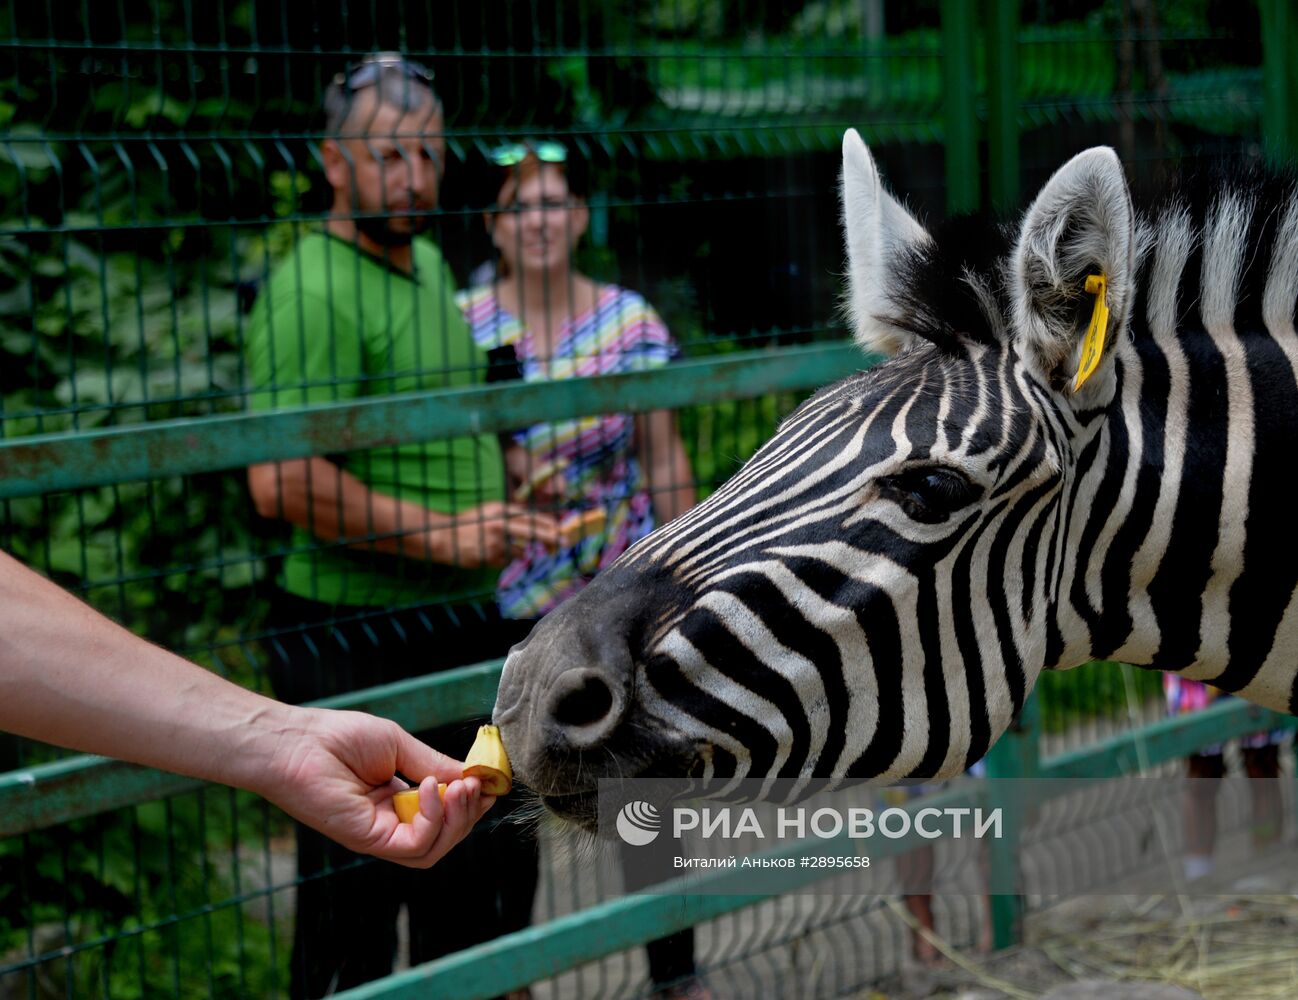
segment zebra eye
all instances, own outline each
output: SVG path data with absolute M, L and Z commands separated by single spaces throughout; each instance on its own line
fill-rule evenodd
M 975 500 L 981 491 L 961 473 L 946 467 L 917 467 L 887 478 L 882 483 L 882 493 L 897 503 L 908 516 L 923 523 L 940 523 L 946 521 L 951 514 Z

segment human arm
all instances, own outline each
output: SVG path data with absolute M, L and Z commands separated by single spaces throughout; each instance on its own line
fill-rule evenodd
M 122 629 L 49 581 L 0 552 L 0 729 L 38 740 L 236 786 L 261 794 L 291 815 L 351 849 L 414 867 L 429 867 L 454 846 L 493 803 L 474 778 L 459 780 L 462 763 L 432 750 L 389 721 L 364 714 L 289 706 L 241 688 Z M 399 772 L 420 783 L 421 815 L 411 824 L 400 824 L 391 803 L 393 793 L 406 785 L 394 776 Z M 437 798 L 437 781 L 449 782 L 444 804 Z
M 501 566 L 530 540 L 552 547 L 557 542 L 557 527 L 553 518 L 521 505 L 492 502 L 476 506 L 455 515 L 442 514 L 372 489 L 362 481 L 321 456 L 253 465 L 248 470 L 248 485 L 256 510 L 262 517 L 286 520 L 327 541 L 354 539 L 348 546 L 460 567 Z
M 676 425 L 674 412 L 670 410 L 656 410 L 636 417 L 636 434 L 639 457 L 647 479 L 649 492 L 659 523 L 666 523 L 688 510 L 697 502 L 691 467 Z
M 393 363 L 387 354 L 395 348 L 393 338 L 415 336 L 409 325 L 376 327 L 373 316 L 368 324 L 359 303 L 363 296 L 354 259 L 346 268 L 339 261 L 351 259 L 352 252 L 323 237 L 304 240 L 296 249 L 300 259 L 279 269 L 263 291 L 249 321 L 246 346 L 250 409 L 258 411 L 359 398 L 366 372 L 386 373 Z M 528 537 L 552 543 L 554 526 L 529 511 L 488 504 L 452 515 L 428 510 L 418 503 L 384 494 L 322 456 L 255 465 L 248 470 L 248 485 L 256 508 L 263 517 L 285 520 L 326 541 L 339 541 L 352 548 L 455 566 L 505 565 L 511 548 L 521 548 Z M 311 277 L 320 268 L 334 277 L 322 286 Z M 330 266 L 332 252 L 345 255 Z M 449 287 L 449 274 L 441 280 Z

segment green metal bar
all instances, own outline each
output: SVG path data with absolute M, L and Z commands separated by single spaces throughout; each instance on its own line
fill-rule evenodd
M 409 731 L 419 731 L 490 714 L 494 704 L 504 662 L 501 658 L 327 698 L 310 703 L 318 707 L 357 710 L 391 719 Z
M 990 195 L 993 207 L 1003 211 L 1015 207 L 1019 193 L 1019 164 L 1018 95 L 1017 86 L 1018 0 L 986 0 L 986 22 L 988 89 L 988 150 Z
M 717 358 L 689 360 L 647 372 L 576 379 L 406 393 L 327 405 L 141 424 L 97 431 L 28 437 L 0 442 L 0 499 L 246 466 L 255 463 L 506 429 L 532 423 L 609 412 L 635 412 L 815 388 L 867 367 L 873 360 L 848 342 L 747 351 Z
M 986 757 L 989 782 L 988 807 L 1002 809 L 1004 836 L 991 842 L 989 846 L 990 882 L 998 886 L 1016 886 L 1021 882 L 1019 863 L 1020 835 L 1024 820 L 1024 805 L 1017 793 L 1021 789 L 1018 781 L 997 779 L 1025 779 L 1037 777 L 1040 770 L 1040 700 L 1030 692 L 1019 715 Z M 991 895 L 990 903 L 994 947 L 1007 948 L 1020 939 L 1024 905 L 1021 895 L 1004 893 Z
M 1263 112 L 1265 147 L 1268 157 L 1274 161 L 1284 162 L 1293 155 L 1295 148 L 1295 126 L 1292 115 L 1298 110 L 1298 68 L 1294 65 L 1298 57 L 1298 42 L 1289 36 L 1291 29 L 1298 26 L 1294 13 L 1295 0 L 1260 0 L 1259 9 L 1262 25 L 1264 92 L 1264 108 Z
M 976 0 L 941 0 L 942 66 L 944 94 L 945 174 L 947 193 L 947 210 L 949 214 L 976 211 L 980 204 L 978 157 L 977 84 L 974 51 L 977 28 L 975 12 Z
M 198 788 L 204 782 L 97 756 L 85 755 L 53 763 L 0 774 L 0 838 L 32 831 Z M 490 713 L 504 660 L 494 660 L 334 697 L 311 703 L 322 707 L 355 709 L 390 718 L 411 732 Z
M 703 871 L 666 882 L 645 893 L 628 895 L 510 934 L 336 995 L 342 1000 L 422 1000 L 427 997 L 460 1000 L 485 1000 L 523 987 L 600 958 L 810 885 L 837 870 L 793 868 L 762 870 L 762 892 L 751 892 L 752 871 L 743 869 Z M 798 858 L 811 855 L 854 856 L 860 844 L 844 835 L 830 839 L 807 839 L 761 853 L 759 857 Z M 983 804 L 977 787 L 951 789 L 899 807 L 913 813 L 921 807 L 977 806 Z M 871 863 L 903 854 L 922 842 L 912 838 L 869 842 Z
M 115 809 L 185 792 L 203 785 L 201 781 L 106 758 L 86 755 L 25 769 L 0 774 L 0 838 L 48 828 L 71 820 L 95 815 Z
M 1038 776 L 1043 779 L 1078 778 L 1107 778 L 1138 772 L 1141 757 L 1150 765 L 1185 757 L 1207 745 L 1270 729 L 1298 729 L 1298 717 L 1283 715 L 1238 699 L 1225 699 L 1189 715 L 1167 718 L 1132 731 L 1111 736 L 1086 747 L 1054 756 L 1043 762 Z
M 628 895 L 497 938 L 433 962 L 336 994 L 338 1000 L 369 1000 L 373 998 L 421 1000 L 432 996 L 446 1000 L 474 1000 L 499 996 L 589 962 L 762 901 L 769 895 Z M 448 912 L 453 910 L 453 901 L 447 901 Z
M 0 837 L 23 833 L 197 788 L 203 782 L 106 758 L 88 755 L 0 774 Z M 1269 728 L 1298 728 L 1298 719 L 1231 698 L 1192 715 L 1170 718 L 1043 761 L 1036 776 L 1043 778 L 1092 778 L 1134 773 L 1138 767 L 1138 746 L 1152 764 L 1183 757 L 1205 745 Z M 409 730 L 415 731 L 490 713 L 504 660 L 495 660 L 342 695 L 312 703 L 323 707 L 355 709 L 390 718 Z M 1010 768 L 1023 770 L 1019 777 L 1030 776 L 1021 751 L 1002 751 L 1000 741 L 989 756 L 995 776 L 1004 778 L 1000 754 L 1009 754 Z M 1013 734 L 1006 737 L 1014 747 Z

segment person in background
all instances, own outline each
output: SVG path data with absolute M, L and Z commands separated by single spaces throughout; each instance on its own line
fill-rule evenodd
M 255 465 L 248 470 L 248 486 L 258 514 L 294 526 L 269 618 L 270 676 L 277 697 L 294 704 L 502 656 L 525 631 L 502 617 L 491 599 L 498 570 L 527 546 L 554 547 L 558 534 L 552 516 L 506 500 L 504 463 L 495 435 L 481 434 Z M 341 72 L 325 92 L 326 136 L 320 150 L 333 205 L 321 231 L 304 236 L 273 274 L 254 307 L 245 340 L 253 410 L 476 384 L 488 367 L 453 300 L 453 280 L 437 246 L 422 236 L 436 207 L 446 148 L 442 107 L 428 70 L 394 53 L 378 53 Z M 290 988 L 292 997 L 318 997 L 390 974 L 396 950 L 398 913 L 403 903 L 409 915 L 411 963 L 420 963 L 527 926 L 538 874 L 537 844 L 504 818 L 519 800 L 514 796 L 463 842 L 459 863 L 405 878 L 354 863 L 357 859 L 305 827 L 298 827 L 298 887 Z M 471 722 L 435 730 L 424 737 L 438 747 L 468 747 L 474 726 Z
M 1214 854 L 1217 836 L 1217 798 L 1226 769 L 1222 744 L 1214 744 L 1186 758 L 1187 783 L 1182 806 L 1184 841 L 1183 868 L 1186 880 L 1191 882 L 1210 876 L 1214 870 Z M 1283 738 L 1283 730 L 1250 734 L 1240 739 L 1241 754 L 1251 793 L 1251 836 L 1254 849 L 1262 849 L 1278 840 L 1282 832 L 1283 815 L 1279 783 L 1279 746 Z M 1174 716 L 1202 710 L 1219 697 L 1229 697 L 1209 684 L 1164 672 L 1164 689 L 1168 713 Z
M 918 926 L 933 935 L 937 934 L 932 891 L 937 873 L 935 847 L 931 844 L 924 844 L 898 856 L 897 863 L 903 903 Z M 882 797 L 886 807 L 905 807 L 908 802 L 939 791 L 948 785 L 946 781 L 901 784 L 883 789 Z M 990 953 L 993 944 L 990 899 L 985 891 L 978 894 L 978 910 L 973 919 L 975 923 L 974 946 L 978 953 Z M 920 964 L 926 966 L 939 966 L 945 961 L 940 951 L 925 935 L 912 931 L 910 937 L 912 957 Z M 977 778 L 985 778 L 986 770 L 985 762 L 980 760 L 970 766 L 964 774 Z M 980 848 L 979 873 L 985 888 L 988 880 L 988 859 Z
M 491 152 L 490 159 L 499 172 L 499 189 L 485 222 L 497 254 L 494 280 L 473 287 L 457 296 L 476 343 L 493 358 L 495 375 L 537 381 L 648 370 L 668 364 L 678 352 L 667 329 L 648 302 L 635 291 L 585 275 L 574 266 L 573 254 L 589 223 L 589 212 L 567 148 L 557 141 L 507 142 Z M 564 539 L 556 548 L 531 543 L 507 565 L 497 584 L 497 598 L 504 617 L 525 622 L 539 618 L 576 593 L 635 542 L 696 503 L 692 471 L 671 410 L 641 414 L 617 413 L 532 425 L 503 436 L 511 498 L 557 514 Z M 696 975 L 692 928 L 647 944 L 650 972 L 661 997 L 704 1000 L 712 994 Z M 632 866 L 623 855 L 628 888 L 640 888 L 635 876 L 649 868 L 642 853 Z M 661 841 L 669 867 L 673 841 Z
M 353 850 L 413 867 L 428 867 L 445 855 L 493 804 L 474 778 L 458 780 L 463 764 L 422 745 L 393 722 L 362 713 L 288 706 L 231 683 L 126 631 L 7 555 L 0 552 L 0 730 L 73 749 L 110 756 L 256 792 L 312 828 Z M 410 824 L 399 823 L 392 805 L 392 793 L 407 786 L 397 772 L 420 782 L 421 814 Z M 443 804 L 435 791 L 438 780 L 450 782 Z

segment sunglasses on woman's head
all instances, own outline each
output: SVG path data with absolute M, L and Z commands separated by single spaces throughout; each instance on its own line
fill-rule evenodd
M 517 142 L 503 144 L 490 151 L 488 155 L 492 162 L 501 167 L 517 166 L 531 156 L 544 163 L 565 163 L 567 158 L 567 150 L 561 143 L 553 141 Z
M 376 84 L 386 71 L 395 71 L 401 73 L 407 78 L 431 88 L 434 78 L 433 71 L 421 65 L 407 60 L 398 53 L 379 53 L 367 57 L 344 73 L 337 74 L 333 80 L 336 85 L 353 93 Z

